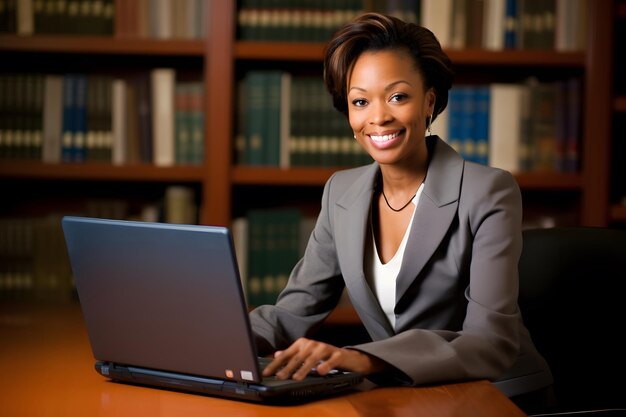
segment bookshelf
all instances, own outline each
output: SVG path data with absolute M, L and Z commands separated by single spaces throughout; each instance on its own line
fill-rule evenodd
M 28 190 L 38 191 L 43 187 L 73 189 L 76 183 L 119 188 L 121 198 L 130 198 L 148 184 L 151 191 L 173 184 L 189 184 L 198 191 L 198 221 L 202 224 L 231 225 L 236 214 L 243 212 L 242 202 L 261 200 L 268 194 L 280 204 L 290 200 L 282 197 L 283 191 L 301 188 L 320 191 L 324 183 L 336 168 L 299 167 L 287 169 L 238 165 L 234 157 L 237 111 L 236 85 L 244 73 L 258 67 L 291 70 L 321 75 L 321 63 L 324 44 L 309 42 L 285 42 L 238 40 L 236 2 L 210 1 L 206 14 L 208 33 L 203 39 L 147 39 L 139 37 L 46 35 L 21 36 L 0 34 L 0 52 L 3 62 L 12 62 L 11 67 L 2 71 L 73 71 L 76 64 L 81 70 L 98 72 L 123 71 L 169 66 L 197 73 L 204 82 L 204 164 L 197 166 L 158 167 L 151 164 L 134 164 L 118 166 L 99 162 L 50 164 L 33 161 L 3 160 L 0 164 L 0 183 L 3 189 L 13 190 L 18 182 L 22 192 L 12 198 L 20 209 L 31 204 L 42 205 L 41 199 L 29 197 Z M 605 74 L 612 61 L 612 23 L 615 12 L 613 0 L 588 0 L 587 5 L 587 46 L 585 52 L 557 52 L 550 50 L 505 50 L 495 51 L 473 48 L 448 50 L 461 81 L 474 82 L 538 74 L 557 80 L 563 74 L 580 76 L 583 80 L 581 170 L 573 173 L 547 172 L 519 173 L 516 177 L 528 202 L 534 205 L 533 211 L 569 211 L 572 223 L 589 226 L 607 226 L 616 221 L 626 222 L 626 212 L 611 195 L 611 114 L 626 113 L 626 92 L 613 97 L 611 79 Z M 313 213 L 319 202 L 315 196 L 302 201 Z M 340 321 L 350 321 L 350 313 L 339 312 Z M 241 193 L 251 193 L 249 199 L 238 198 Z M 0 215 L 7 214 L 7 208 L 0 210 Z

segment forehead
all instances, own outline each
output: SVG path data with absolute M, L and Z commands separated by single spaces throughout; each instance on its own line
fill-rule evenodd
M 356 59 L 353 65 L 348 78 L 348 88 L 355 87 L 359 87 L 363 88 L 367 85 L 374 85 L 380 83 L 393 82 L 401 80 L 406 81 L 412 84 L 416 83 L 419 85 L 423 85 L 423 78 L 413 58 L 408 51 L 401 49 L 387 49 L 389 50 L 371 51 L 365 51 Z

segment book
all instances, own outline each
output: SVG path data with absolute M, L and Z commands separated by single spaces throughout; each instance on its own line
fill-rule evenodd
M 126 164 L 137 164 L 143 162 L 141 152 L 139 113 L 139 103 L 137 79 L 136 77 L 125 77 L 126 93 L 126 102 L 125 106 L 126 110 L 126 122 L 125 126 L 126 144 Z
M 248 299 L 247 290 L 248 262 L 248 219 L 244 216 L 236 217 L 232 222 L 232 227 L 233 243 L 235 250 L 239 272 L 247 304 L 252 305 Z
M 553 171 L 555 166 L 556 146 L 556 122 L 557 104 L 556 83 L 541 82 L 534 80 L 529 83 L 529 110 L 530 130 L 529 134 L 530 164 L 529 169 L 536 171 Z
M 175 164 L 174 132 L 175 126 L 174 94 L 176 78 L 175 70 L 170 68 L 156 68 L 151 71 L 151 103 L 152 133 L 153 139 L 152 143 L 153 155 L 153 163 L 158 166 L 171 166 Z
M 152 129 L 153 125 L 152 108 L 151 76 L 145 72 L 136 77 L 135 82 L 137 87 L 138 125 L 140 148 L 140 160 L 144 163 L 150 163 L 154 160 L 153 155 L 153 144 Z
M 509 49 L 516 49 L 519 45 L 519 9 L 518 0 L 506 0 L 505 9 L 504 34 L 504 48 Z
M 34 32 L 34 17 L 33 0 L 17 0 L 17 34 L 22 35 L 32 35 Z
M 247 165 L 264 165 L 264 160 L 263 151 L 265 147 L 266 135 L 266 130 L 265 126 L 266 122 L 264 111 L 266 105 L 265 101 L 266 97 L 264 90 L 264 86 L 266 81 L 264 72 L 260 71 L 250 71 L 246 76 L 246 95 L 247 99 L 245 128 L 246 126 L 245 141 L 246 156 L 245 158 Z
M 491 96 L 489 87 L 485 85 L 474 86 L 474 122 L 473 128 L 474 130 L 473 136 L 475 145 L 475 162 L 482 164 L 487 165 L 489 161 L 489 123 L 491 115 L 490 110 L 490 104 Z
M 127 119 L 128 115 L 127 100 L 127 88 L 125 79 L 113 79 L 112 86 L 112 140 L 112 157 L 111 162 L 115 165 L 123 165 L 127 163 L 128 154 L 127 151 L 128 144 L 127 131 Z
M 449 47 L 455 49 L 460 49 L 465 48 L 467 41 L 467 10 L 468 0 L 452 0 L 450 35 L 450 43 Z
M 264 125 L 262 149 L 262 165 L 279 166 L 281 161 L 281 138 L 282 128 L 281 117 L 283 113 L 281 110 L 281 101 L 283 97 L 281 90 L 283 86 L 282 83 L 283 73 L 279 71 L 268 71 L 264 73 L 263 92 Z
M 197 224 L 197 206 L 195 200 L 195 193 L 192 187 L 176 185 L 166 187 L 164 199 L 164 220 L 166 223 L 181 224 Z
M 494 167 L 503 169 L 515 174 L 521 171 L 522 126 L 522 115 L 523 97 L 525 86 L 520 84 L 512 84 L 494 83 L 489 86 L 490 94 L 489 115 L 489 165 Z
M 585 49 L 586 35 L 586 0 L 556 0 L 555 23 L 555 49 L 558 51 L 581 51 Z
M 87 128 L 86 124 L 87 110 L 87 76 L 84 74 L 76 74 L 74 96 L 73 124 L 74 134 L 72 147 L 73 159 L 74 162 L 84 162 L 86 155 L 86 138 Z
M 504 46 L 505 24 L 506 8 L 505 0 L 485 0 L 484 6 L 483 33 L 483 47 L 488 50 L 502 50 Z
M 454 85 L 449 91 L 448 110 L 448 138 L 447 142 L 454 150 L 462 156 L 462 135 L 461 124 L 463 108 L 462 102 L 464 97 L 461 89 Z
M 435 35 L 444 49 L 450 46 L 450 39 L 452 19 L 452 0 L 421 0 L 421 10 L 420 8 L 421 25 L 431 30 Z
M 175 86 L 175 105 L 174 109 L 175 115 L 175 159 L 177 164 L 186 164 L 190 162 L 191 158 L 191 95 L 190 86 L 186 83 L 177 83 Z
M 76 74 L 65 74 L 63 78 L 63 101 L 62 124 L 61 158 L 62 162 L 72 162 L 74 159 L 74 141 L 75 123 L 76 119 L 74 115 L 76 108 L 75 104 L 76 94 Z
M 465 47 L 470 48 L 483 48 L 485 11 L 485 0 L 467 0 L 466 9 L 467 13 L 466 30 L 466 36 L 465 34 L 466 43 Z
M 566 121 L 567 125 L 565 130 L 566 134 L 564 162 L 563 169 L 567 172 L 575 172 L 579 171 L 581 138 L 582 134 L 581 130 L 582 126 L 581 120 L 582 106 L 582 80 L 578 77 L 572 77 L 567 80 L 566 93 L 567 98 Z
M 204 89 L 204 84 L 201 80 L 197 82 L 192 82 L 190 86 L 190 116 L 189 114 L 191 128 L 190 145 L 190 154 L 188 163 L 197 165 L 201 165 L 204 160 L 205 148 L 204 144 L 205 142 L 204 113 L 204 98 L 205 94 Z
M 247 127 L 247 79 L 238 80 L 236 87 L 236 134 L 234 142 L 235 150 L 235 160 L 238 165 L 245 165 L 247 162 L 247 145 L 246 141 Z
M 281 76 L 280 95 L 280 112 L 279 121 L 280 125 L 279 140 L 279 161 L 278 165 L 282 168 L 287 168 L 291 166 L 290 157 L 290 149 L 291 125 L 292 121 L 291 116 L 291 108 L 292 104 L 291 100 L 292 96 L 291 87 L 292 89 L 292 78 L 291 74 L 287 72 L 283 72 Z
M 61 162 L 61 139 L 63 127 L 61 122 L 63 118 L 63 77 L 58 75 L 47 74 L 44 79 L 43 127 L 42 160 L 46 163 L 55 164 Z

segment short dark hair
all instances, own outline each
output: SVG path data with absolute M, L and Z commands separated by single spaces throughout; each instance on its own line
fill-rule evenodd
M 362 14 L 338 30 L 326 46 L 324 57 L 324 82 L 333 99 L 334 107 L 344 114 L 348 115 L 347 90 L 348 76 L 358 57 L 365 51 L 402 50 L 409 52 L 424 80 L 425 91 L 432 87 L 435 91 L 436 99 L 433 114 L 433 119 L 446 108 L 448 101 L 448 91 L 451 87 L 453 77 L 452 62 L 442 49 L 440 43 L 431 31 L 417 24 L 405 22 L 395 17 L 373 12 Z

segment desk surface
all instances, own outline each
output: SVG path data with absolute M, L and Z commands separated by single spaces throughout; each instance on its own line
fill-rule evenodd
M 0 303 L 0 330 L 0 415 L 14 417 L 65 416 L 179 416 L 191 417 L 196 416 L 339 416 L 343 417 L 364 416 L 477 416 L 512 417 L 525 415 L 489 382 L 484 381 L 419 388 L 377 388 L 295 406 L 270 406 L 128 385 L 110 382 L 96 373 L 93 367 L 94 362 L 78 304 L 59 306 L 36 306 L 8 305 Z

